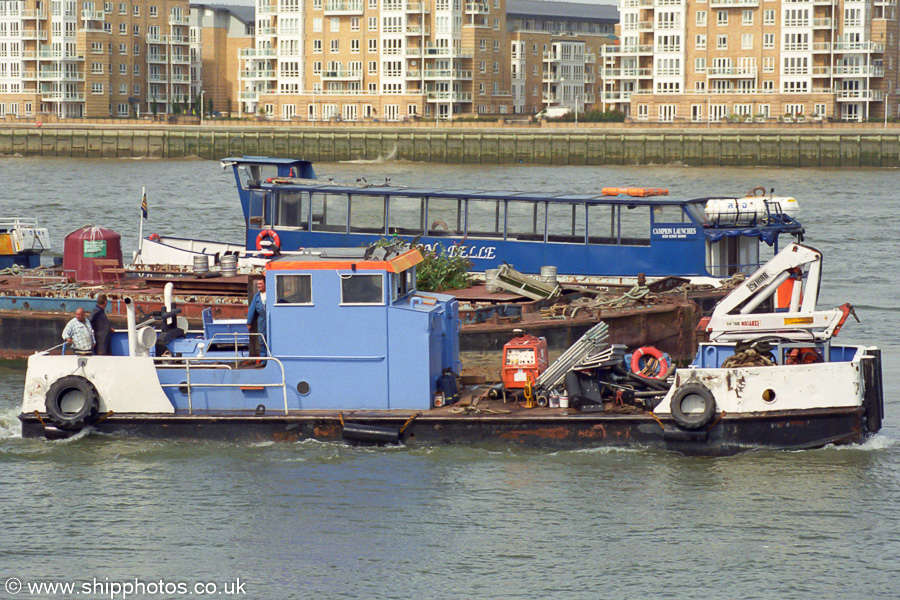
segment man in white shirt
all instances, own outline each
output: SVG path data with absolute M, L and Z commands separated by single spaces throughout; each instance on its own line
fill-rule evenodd
M 85 318 L 85 310 L 80 307 L 75 311 L 75 317 L 69 321 L 62 333 L 62 337 L 72 348 L 75 354 L 84 356 L 92 354 L 95 343 L 94 333 L 89 321 Z

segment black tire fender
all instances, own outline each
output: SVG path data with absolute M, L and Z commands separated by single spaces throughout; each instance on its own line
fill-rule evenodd
M 75 375 L 69 375 L 56 380 L 49 388 L 45 398 L 45 405 L 49 420 L 62 429 L 77 431 L 95 422 L 99 411 L 99 395 L 95 387 L 90 381 L 83 377 Z
M 714 416 L 716 411 L 715 399 L 711 391 L 703 384 L 692 382 L 677 388 L 671 400 L 671 414 L 676 423 L 684 429 L 693 430 L 700 429 L 710 423 Z M 686 412 L 685 407 L 690 409 Z

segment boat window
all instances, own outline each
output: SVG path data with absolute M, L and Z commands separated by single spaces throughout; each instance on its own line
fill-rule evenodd
M 585 235 L 585 210 L 583 204 L 567 203 L 550 203 L 548 210 L 548 238 L 549 242 L 566 243 L 584 243 Z
M 252 186 L 257 186 L 269 178 L 277 177 L 277 165 L 239 165 L 238 170 L 239 180 L 242 188 L 247 189 Z
M 301 192 L 278 192 L 276 198 L 276 221 L 275 225 L 284 228 L 306 228 L 308 215 L 308 202 L 303 200 L 309 196 L 301 196 Z
M 411 292 L 415 291 L 415 268 L 411 268 L 399 273 L 391 274 L 392 290 L 393 291 L 392 298 L 395 301 Z
M 384 234 L 385 230 L 384 224 L 385 218 L 385 197 L 361 194 L 351 194 L 349 206 L 350 216 L 350 232 Z
M 588 222 L 589 244 L 617 244 L 615 209 L 614 206 L 606 204 L 593 204 L 588 207 Z
M 463 215 L 462 206 L 463 200 L 459 198 L 430 198 L 428 201 L 428 208 L 426 221 L 429 225 L 428 232 L 428 236 L 455 235 L 461 235 L 463 232 L 462 213 Z
M 707 225 L 709 224 L 709 220 L 706 215 L 705 208 L 705 204 L 695 203 L 685 205 L 685 212 L 686 210 L 697 224 Z
M 423 197 L 397 196 L 391 196 L 390 201 L 389 224 L 389 233 L 401 235 L 420 235 L 423 233 L 424 213 L 424 207 L 425 201 Z
M 311 200 L 313 215 L 312 225 L 311 229 L 314 231 L 345 232 L 348 220 L 348 196 L 344 194 L 331 194 L 316 192 L 311 195 Z
M 276 304 L 312 304 L 311 287 L 311 275 L 275 275 L 276 287 Z
M 653 207 L 653 217 L 654 223 L 686 223 L 691 222 L 687 214 L 683 211 L 681 207 L 677 205 L 661 205 Z
M 540 202 L 511 201 L 507 202 L 507 239 L 513 239 L 543 242 L 544 236 L 546 203 Z
M 467 235 L 473 237 L 502 237 L 504 221 L 504 202 L 497 200 L 468 200 Z
M 383 291 L 383 279 L 381 274 L 353 274 L 351 275 L 341 275 L 342 296 L 341 304 L 384 304 Z
M 250 194 L 248 222 L 251 228 L 261 228 L 265 225 L 270 225 L 269 212 L 269 206 L 267 201 L 268 193 L 262 190 L 253 190 Z
M 650 245 L 650 233 L 651 229 L 650 220 L 650 206 L 626 205 L 624 206 L 620 205 L 620 244 L 625 245 Z

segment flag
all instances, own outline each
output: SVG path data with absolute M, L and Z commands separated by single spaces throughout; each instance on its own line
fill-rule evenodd
M 148 219 L 148 211 L 147 196 L 145 190 L 142 195 L 141 206 L 142 219 Z

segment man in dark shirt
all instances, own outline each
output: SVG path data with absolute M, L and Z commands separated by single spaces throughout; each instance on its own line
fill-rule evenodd
M 109 320 L 105 312 L 105 308 L 107 304 L 107 297 L 104 293 L 97 296 L 97 304 L 89 316 L 89 320 L 93 329 L 96 340 L 95 354 L 100 355 L 110 355 L 110 339 L 111 329 Z

